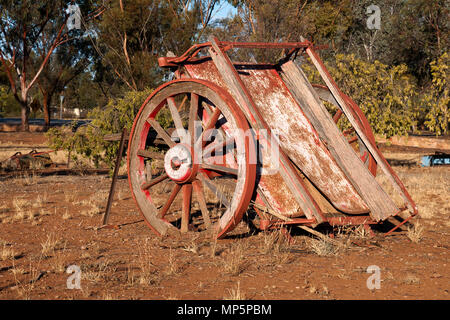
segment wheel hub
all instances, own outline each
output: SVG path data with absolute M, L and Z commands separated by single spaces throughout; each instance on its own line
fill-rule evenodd
M 164 160 L 164 167 L 167 174 L 169 178 L 176 182 L 181 183 L 189 181 L 195 174 L 195 167 L 193 161 L 192 153 L 190 148 L 182 144 L 178 144 L 173 147 L 167 151 Z

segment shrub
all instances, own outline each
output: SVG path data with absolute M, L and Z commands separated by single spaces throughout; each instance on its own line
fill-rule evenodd
M 87 116 L 93 121 L 88 125 L 82 126 L 74 133 L 66 128 L 52 128 L 47 132 L 52 148 L 56 150 L 64 150 L 73 151 L 72 156 L 74 160 L 77 160 L 77 155 L 81 155 L 92 160 L 97 168 L 102 162 L 112 169 L 114 165 L 119 146 L 119 142 L 104 141 L 104 136 L 110 134 L 121 133 L 124 127 L 130 132 L 133 122 L 142 104 L 153 90 L 147 89 L 142 91 L 129 91 L 121 98 L 115 99 L 111 99 L 106 106 L 94 108 Z
M 450 117 L 449 112 L 449 103 L 450 99 L 449 94 L 449 62 L 450 58 L 447 52 L 446 52 L 437 59 L 432 61 L 430 65 L 432 80 L 431 86 L 423 96 L 421 105 L 424 106 L 426 115 L 424 125 L 431 131 L 437 135 L 446 134 L 449 132 Z
M 404 135 L 414 126 L 417 112 L 414 107 L 418 98 L 415 84 L 412 76 L 409 75 L 406 65 L 389 66 L 377 61 L 370 63 L 357 58 L 353 55 L 337 54 L 334 64 L 326 63 L 328 69 L 330 73 L 343 92 L 351 97 L 360 107 L 365 114 L 374 132 L 389 137 L 395 135 Z M 321 82 L 318 72 L 309 64 L 304 64 L 303 68 L 307 74 L 310 81 L 317 83 Z M 349 125 L 341 122 L 340 126 L 345 127 Z

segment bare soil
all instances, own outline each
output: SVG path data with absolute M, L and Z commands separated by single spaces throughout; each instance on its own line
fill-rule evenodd
M 132 198 L 126 177 L 119 178 L 109 223 L 119 227 L 99 229 L 106 204 L 111 180 L 108 175 L 85 175 L 4 177 L 0 178 L 0 299 L 278 299 L 449 299 L 450 281 L 449 271 L 450 243 L 450 167 L 421 168 L 417 166 L 396 166 L 394 168 L 419 206 L 421 216 L 413 219 L 409 229 L 385 237 L 383 233 L 391 227 L 386 223 L 377 227 L 372 237 L 361 228 L 352 229 L 348 228 L 322 231 L 335 233 L 333 238 L 344 245 L 336 246 L 317 239 L 301 230 L 290 230 L 293 243 L 289 244 L 280 232 L 256 232 L 244 222 L 223 240 L 214 241 L 208 233 L 189 233 L 178 238 L 159 238 L 147 227 Z M 42 134 L 0 133 L 0 151 L 14 153 L 14 147 L 39 146 L 44 150 L 46 141 Z M 77 265 L 81 271 L 81 289 L 68 289 L 68 266 Z M 367 288 L 367 280 L 372 274 L 366 271 L 371 264 L 380 267 L 380 289 Z M 389 147 L 383 146 L 383 151 L 389 159 Z M 390 158 L 399 159 L 397 153 Z

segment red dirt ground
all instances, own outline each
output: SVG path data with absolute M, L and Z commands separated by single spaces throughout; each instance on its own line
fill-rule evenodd
M 244 221 L 226 239 L 215 241 L 207 234 L 188 234 L 179 238 L 158 238 L 144 223 L 131 196 L 127 180 L 123 177 L 119 179 L 110 222 L 120 226 L 116 229 L 96 229 L 101 223 L 111 181 L 108 175 L 92 175 L 0 177 L 0 299 L 289 299 L 449 299 L 450 279 L 448 272 L 450 228 L 449 219 L 449 168 L 414 168 L 395 167 L 408 188 L 415 188 L 419 209 L 423 208 L 426 215 L 413 220 L 423 227 L 422 234 L 416 232 L 420 239 L 417 243 L 411 240 L 405 231 L 386 237 L 378 231 L 374 238 L 359 232 L 338 232 L 335 238 L 346 245 L 340 249 L 316 240 L 306 233 L 293 231 L 294 244 L 289 245 L 276 233 L 251 233 Z M 20 141 L 26 145 L 46 143 L 41 134 L 18 134 L 0 133 L 0 146 L 7 143 L 9 148 Z M 81 270 L 81 289 L 67 289 L 67 280 L 70 275 L 65 272 L 69 265 L 78 265 Z M 371 264 L 380 267 L 380 289 L 367 289 L 367 279 L 372 275 L 366 271 Z M 435 176 L 445 185 L 436 186 L 427 182 L 422 186 L 412 179 L 428 179 Z

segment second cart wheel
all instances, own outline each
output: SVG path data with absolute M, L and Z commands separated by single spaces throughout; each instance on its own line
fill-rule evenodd
M 189 79 L 182 79 L 169 82 L 155 90 L 143 104 L 133 124 L 128 150 L 128 177 L 133 196 L 148 225 L 159 235 L 177 232 L 215 230 L 218 237 L 222 237 L 239 223 L 248 206 L 254 191 L 256 174 L 255 147 L 254 139 L 244 116 L 230 95 L 219 87 L 206 81 Z
M 373 176 L 376 176 L 377 167 L 377 163 L 353 128 L 351 128 L 342 132 L 352 146 L 355 152 L 359 153 L 360 158 Z M 372 145 L 376 146 L 374 134 L 370 125 L 365 115 L 356 103 L 348 96 L 344 94 L 344 100 L 353 116 L 356 120 L 366 136 Z M 337 124 L 344 114 L 339 105 L 333 97 L 328 87 L 322 85 L 312 84 L 321 99 L 334 105 L 337 109 L 336 113 L 333 116 L 333 121 Z

